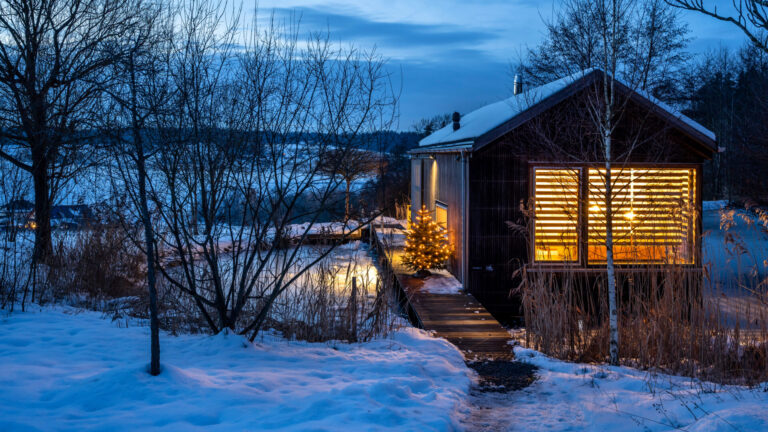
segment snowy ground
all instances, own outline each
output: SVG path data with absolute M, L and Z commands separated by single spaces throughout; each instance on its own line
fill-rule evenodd
M 492 431 L 513 430 L 663 431 L 679 429 L 689 431 L 768 431 L 768 393 L 762 387 L 755 390 L 694 384 L 684 378 L 649 375 L 629 368 L 579 364 L 556 361 L 531 350 L 516 348 L 516 356 L 539 367 L 539 379 L 527 389 L 510 393 L 469 393 L 472 377 L 454 346 L 412 328 L 401 329 L 391 338 L 362 344 L 313 344 L 287 341 L 270 334 L 252 345 L 237 335 L 161 337 L 164 373 L 154 379 L 146 374 L 148 329 L 104 319 L 101 314 L 64 307 L 38 307 L 32 312 L 13 314 L 0 319 L 0 431 L 69 430 L 482 430 Z
M 746 311 L 750 311 L 753 317 L 761 313 L 768 314 L 768 307 L 758 294 L 766 290 L 757 282 L 768 280 L 768 231 L 754 215 L 743 210 L 729 209 L 720 209 L 717 203 L 723 206 L 724 202 L 705 202 L 702 222 L 704 235 L 703 239 L 702 260 L 713 283 L 705 293 L 717 304 L 720 312 L 728 325 L 739 325 L 743 328 L 760 327 L 745 317 Z M 721 226 L 721 219 L 729 220 L 727 228 Z M 741 289 L 739 282 L 740 277 L 743 281 Z
M 471 399 L 473 406 L 472 414 L 463 424 L 468 430 L 491 431 L 515 430 L 524 431 L 538 430 L 557 431 L 658 431 L 683 430 L 692 432 L 716 431 L 747 432 L 768 430 L 768 393 L 763 389 L 750 390 L 737 387 L 716 387 L 710 384 L 693 384 L 687 379 L 663 375 L 651 377 L 646 373 L 624 367 L 599 366 L 564 362 L 551 359 L 533 350 L 515 348 L 516 356 L 539 367 L 538 380 L 528 388 L 512 393 L 475 393 Z
M 145 373 L 148 356 L 148 328 L 128 327 L 103 319 L 100 314 L 59 307 L 14 314 L 0 319 L 0 431 L 69 430 L 340 430 L 457 430 L 471 379 L 458 350 L 444 340 L 432 338 L 420 331 L 409 328 L 398 331 L 392 338 L 361 344 L 314 344 L 289 342 L 270 335 L 253 345 L 236 335 L 161 337 L 163 374 L 154 378 Z

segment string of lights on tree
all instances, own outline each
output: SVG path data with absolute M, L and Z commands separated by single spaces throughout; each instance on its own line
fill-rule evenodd
M 405 253 L 402 259 L 403 264 L 409 269 L 422 275 L 430 269 L 440 269 L 445 268 L 446 262 L 451 255 L 452 249 L 445 230 L 433 221 L 427 208 L 423 205 L 413 220 L 410 228 L 407 232 L 405 247 Z

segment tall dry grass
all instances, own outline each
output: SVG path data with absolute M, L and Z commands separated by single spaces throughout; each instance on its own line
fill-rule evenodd
M 710 239 L 704 238 L 712 248 L 722 248 L 723 255 L 706 262 L 700 269 L 676 265 L 644 266 L 642 270 L 620 270 L 617 276 L 620 339 L 619 350 L 622 364 L 644 369 L 688 376 L 712 382 L 754 385 L 768 380 L 768 257 L 760 242 L 767 241 L 768 212 L 748 205 L 746 209 L 722 211 L 720 232 Z M 526 267 L 521 270 L 522 283 L 520 289 L 525 316 L 527 345 L 557 358 L 582 362 L 606 362 L 609 353 L 608 328 L 607 285 L 604 272 L 587 273 L 574 267 L 555 272 Z M 735 231 L 736 224 L 748 228 Z

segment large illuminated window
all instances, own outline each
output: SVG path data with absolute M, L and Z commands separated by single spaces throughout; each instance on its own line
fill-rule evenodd
M 695 206 L 697 174 L 695 168 L 648 168 L 636 166 L 613 168 L 611 174 L 612 194 L 606 198 L 606 170 L 602 168 L 533 168 L 534 227 L 533 231 L 534 262 L 582 262 L 588 264 L 604 264 L 606 260 L 606 237 L 607 203 L 611 203 L 614 261 L 618 264 L 693 264 L 695 259 L 695 245 L 697 212 Z M 580 260 L 580 251 L 586 255 Z
M 606 203 L 610 201 L 612 212 L 612 227 L 615 262 L 639 264 L 660 263 L 692 264 L 694 260 L 695 216 L 695 197 L 696 171 L 692 168 L 624 168 L 611 170 L 612 190 L 610 200 L 606 200 L 606 169 L 590 168 L 588 174 L 588 250 L 587 257 L 589 263 L 604 263 L 606 259 Z
M 534 249 L 535 261 L 573 262 L 578 260 L 579 189 L 579 169 L 561 169 L 535 168 L 534 173 L 534 200 L 535 204 L 534 233 Z

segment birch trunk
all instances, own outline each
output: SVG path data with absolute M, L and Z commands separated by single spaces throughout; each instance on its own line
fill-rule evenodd
M 603 128 L 603 143 L 605 155 L 605 185 L 606 227 L 605 239 L 606 247 L 606 274 L 608 285 L 609 331 L 609 345 L 610 365 L 619 365 L 619 346 L 618 317 L 616 293 L 616 279 L 614 261 L 612 219 L 613 221 L 612 203 L 613 199 L 612 190 L 612 142 L 613 120 L 615 101 L 615 93 L 614 78 L 616 70 L 616 58 L 617 10 L 617 5 L 615 0 L 612 4 L 611 38 L 605 38 L 606 62 L 609 66 L 603 79 L 603 86 L 605 105 L 605 114 Z

